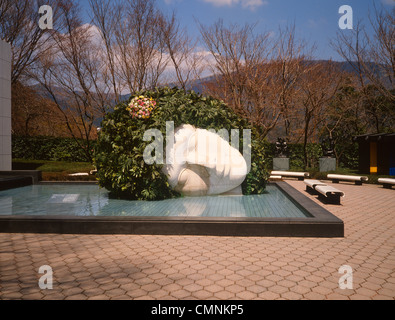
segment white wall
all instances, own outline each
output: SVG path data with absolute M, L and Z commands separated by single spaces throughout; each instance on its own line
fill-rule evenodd
M 11 165 L 12 161 L 11 154 L 11 46 L 6 42 L 0 39 L 0 170 L 11 170 Z

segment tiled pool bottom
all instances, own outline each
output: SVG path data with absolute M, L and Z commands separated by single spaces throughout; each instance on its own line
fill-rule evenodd
M 50 215 L 93 216 L 133 216 L 140 217 L 144 216 L 175 217 L 241 217 L 272 218 L 309 217 L 308 213 L 294 204 L 276 185 L 268 185 L 265 194 L 257 195 L 231 196 L 187 197 L 158 201 L 133 201 L 110 199 L 106 190 L 100 188 L 96 185 L 32 185 L 0 192 L 0 215 Z
M 176 234 L 204 235 L 280 236 L 343 236 L 343 222 L 284 182 L 268 184 L 265 194 L 242 196 L 189 197 L 159 201 L 130 201 L 110 199 L 107 191 L 94 184 L 79 183 L 55 184 L 41 184 L 0 191 L 0 232 L 74 233 L 103 234 Z

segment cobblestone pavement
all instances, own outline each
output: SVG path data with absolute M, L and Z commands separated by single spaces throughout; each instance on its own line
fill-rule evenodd
M 325 205 L 304 191 L 304 183 L 294 180 L 286 181 L 343 220 L 345 224 L 345 238 L 233 237 L 193 236 L 109 235 L 10 234 L 0 234 L 0 299 L 222 299 L 395 299 L 395 191 L 372 185 L 357 186 L 347 183 L 342 183 L 335 186 L 345 192 L 346 197 L 342 199 L 342 205 Z M 41 265 L 49 265 L 53 272 L 53 289 L 39 289 L 39 280 L 44 274 L 38 273 Z M 344 275 L 338 272 L 342 264 L 352 267 L 352 289 L 340 289 L 338 280 Z

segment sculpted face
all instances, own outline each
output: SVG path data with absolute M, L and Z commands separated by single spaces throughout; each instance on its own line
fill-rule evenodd
M 204 166 L 196 165 L 192 164 L 188 164 L 185 169 L 182 170 L 178 178 L 178 182 L 174 189 L 182 194 L 186 196 L 202 196 L 207 195 L 209 188 L 210 181 L 209 180 L 209 175 L 207 171 Z
M 174 140 L 174 146 L 170 155 L 171 162 L 163 167 L 163 171 L 168 177 L 169 183 L 173 189 L 186 196 L 218 195 L 219 194 L 242 194 L 241 189 L 241 184 L 244 180 L 247 174 L 247 165 L 245 160 L 239 151 L 231 146 L 228 141 L 222 138 L 217 134 L 203 129 L 197 129 L 190 125 L 183 125 L 175 130 Z

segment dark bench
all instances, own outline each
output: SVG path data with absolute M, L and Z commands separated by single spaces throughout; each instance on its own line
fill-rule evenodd
M 334 204 L 339 204 L 340 206 L 340 198 L 345 196 L 344 192 L 337 189 L 331 186 L 325 185 L 318 185 L 315 187 L 315 191 L 317 191 L 319 196 L 324 202 Z
M 304 182 L 306 186 L 306 191 L 310 193 L 317 193 L 315 189 L 316 186 L 321 185 L 325 185 L 327 184 L 318 180 L 312 179 L 305 179 Z

